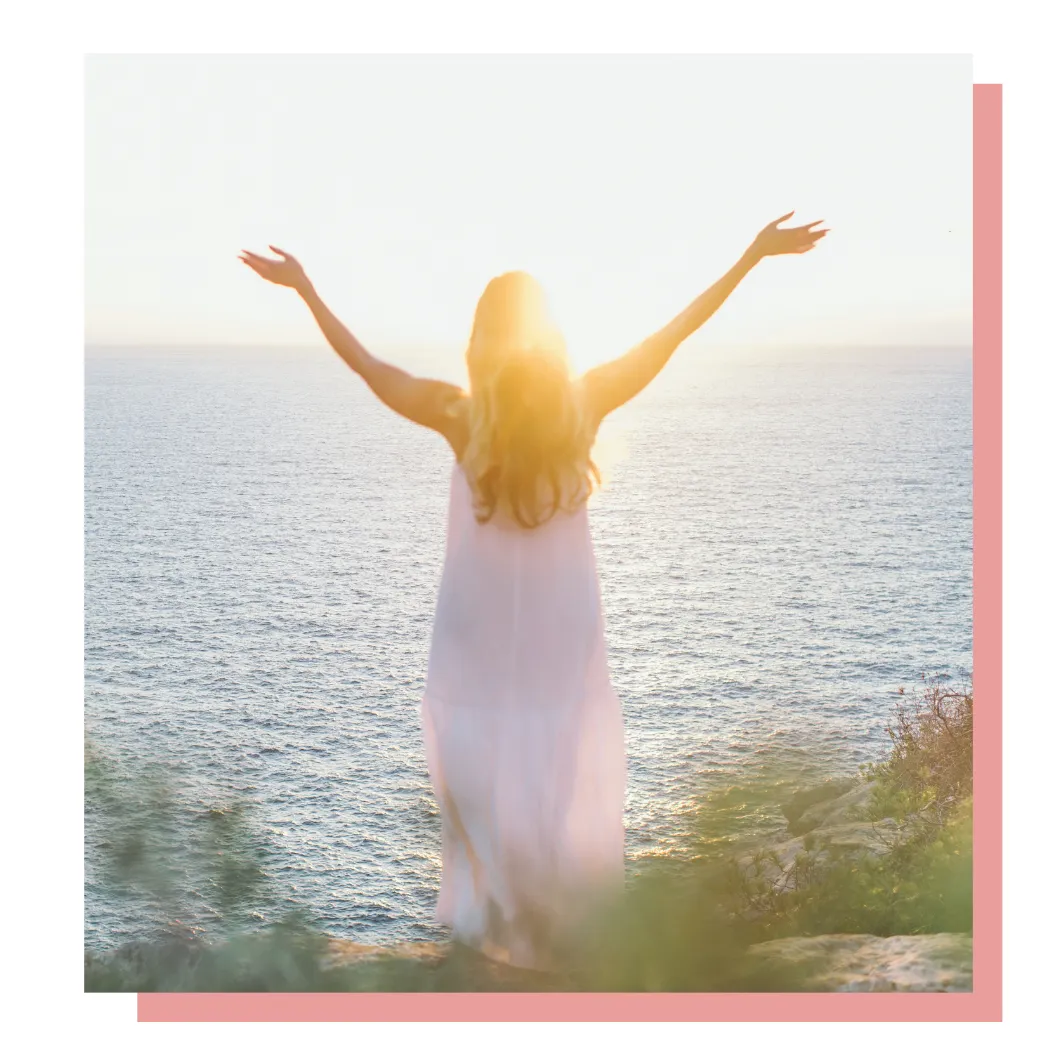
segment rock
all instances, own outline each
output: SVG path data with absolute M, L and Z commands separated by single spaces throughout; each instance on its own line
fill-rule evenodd
M 412 960 L 431 968 L 437 967 L 447 959 L 451 948 L 447 942 L 412 942 L 389 946 L 372 945 L 337 939 L 330 939 L 322 965 L 327 968 L 376 962 L 384 960 Z
M 868 935 L 838 934 L 777 939 L 750 948 L 751 975 L 807 991 L 832 992 L 900 991 L 919 992 L 970 991 L 972 982 L 971 935 L 939 934 L 881 938 Z M 569 991 L 581 987 L 559 975 L 528 971 L 497 963 L 465 947 L 445 942 L 410 942 L 386 947 L 332 939 L 318 961 L 326 972 L 353 968 L 349 982 L 342 983 L 348 991 L 388 987 L 388 991 Z M 197 972 L 198 964 L 206 961 L 212 950 L 199 944 L 176 942 L 163 946 L 129 946 L 101 958 L 86 954 L 86 989 L 97 991 L 216 991 L 219 977 L 222 987 L 261 992 L 274 988 L 272 983 L 259 985 L 261 975 L 232 966 Z M 289 989 L 313 989 L 317 982 L 305 982 L 305 973 L 288 984 Z M 249 952 L 244 959 L 254 967 L 264 958 Z M 159 982 L 160 970 L 167 976 Z
M 784 893 L 800 888 L 799 863 L 807 851 L 803 838 L 790 838 L 741 855 L 736 860 L 737 866 L 749 880 L 758 879 L 774 893 Z
M 855 787 L 858 781 L 854 778 L 830 780 L 816 786 L 796 791 L 788 802 L 781 806 L 781 810 L 791 828 L 809 808 L 832 800 L 846 793 Z
M 817 871 L 840 860 L 851 860 L 866 856 L 883 857 L 905 834 L 905 828 L 892 819 L 869 820 L 869 811 L 876 784 L 851 778 L 828 781 L 818 786 L 799 791 L 781 808 L 789 824 L 789 836 L 764 836 L 752 844 L 745 845 L 736 855 L 737 864 L 751 882 L 757 879 L 759 892 L 766 888 L 780 895 L 810 885 Z
M 875 786 L 873 781 L 856 784 L 844 792 L 808 806 L 794 819 L 788 818 L 791 831 L 796 835 L 803 835 L 817 828 L 833 826 L 847 822 L 868 820 L 868 810 Z
M 556 977 L 544 972 L 518 968 L 491 959 L 477 951 L 453 942 L 410 942 L 387 946 L 368 945 L 340 939 L 330 939 L 321 965 L 326 969 L 354 966 L 367 967 L 375 963 L 404 963 L 410 968 L 432 971 L 444 969 L 449 976 L 466 988 L 514 990 L 558 989 Z
M 833 992 L 969 992 L 972 988 L 972 937 L 965 934 L 941 933 L 884 937 L 842 934 L 780 939 L 753 946 L 749 953 L 759 962 L 778 968 L 800 968 L 806 972 L 807 990 Z
M 820 827 L 810 831 L 800 839 L 809 849 L 883 856 L 899 840 L 903 833 L 901 826 L 894 819 L 884 819 L 872 822 L 854 822 Z
M 735 863 L 750 879 L 758 878 L 775 893 L 785 893 L 808 885 L 812 870 L 842 860 L 852 860 L 864 856 L 883 856 L 904 834 L 903 828 L 892 818 L 873 822 L 840 823 L 811 830 L 801 837 L 785 839 L 739 856 Z

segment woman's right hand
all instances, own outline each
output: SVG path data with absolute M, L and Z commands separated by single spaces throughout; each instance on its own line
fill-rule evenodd
M 301 293 L 309 289 L 309 281 L 299 261 L 293 256 L 270 244 L 269 249 L 280 256 L 279 260 L 258 255 L 246 250 L 242 251 L 239 258 L 260 276 L 273 283 L 292 288 Z
M 825 229 L 812 232 L 814 226 L 822 224 L 822 220 L 807 225 L 784 229 L 780 228 L 780 223 L 792 217 L 795 212 L 791 211 L 770 223 L 757 235 L 750 249 L 757 257 L 765 257 L 782 254 L 801 254 L 811 250 L 819 239 L 829 231 Z

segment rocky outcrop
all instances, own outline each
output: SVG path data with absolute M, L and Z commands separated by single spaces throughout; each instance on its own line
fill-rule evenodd
M 779 939 L 751 947 L 751 953 L 759 962 L 802 970 L 807 990 L 825 992 L 966 992 L 972 990 L 972 940 L 971 935 L 941 933 L 936 934 L 883 937 L 844 934 Z
M 972 947 L 970 934 L 939 934 L 883 937 L 844 934 L 783 938 L 753 946 L 750 951 L 756 966 L 765 965 L 776 973 L 799 972 L 805 990 L 817 992 L 960 992 L 972 989 Z M 549 976 L 508 967 L 447 943 L 408 943 L 391 946 L 374 946 L 345 941 L 332 941 L 327 965 L 370 965 L 384 961 L 408 961 L 432 969 L 457 959 L 476 966 L 499 989 L 551 989 Z
M 737 866 L 750 878 L 757 878 L 779 893 L 792 891 L 809 884 L 809 877 L 815 869 L 822 869 L 829 864 L 866 855 L 883 856 L 904 831 L 892 818 L 872 822 L 844 822 L 811 830 L 801 837 L 783 839 L 758 846 L 737 858 Z
M 750 954 L 757 966 L 769 966 L 776 975 L 795 972 L 800 974 L 804 990 L 818 992 L 964 992 L 972 989 L 972 940 L 969 934 L 939 934 L 884 937 L 845 934 L 784 938 L 751 947 Z M 497 988 L 537 990 L 555 988 L 547 975 L 513 969 L 447 943 L 409 943 L 392 946 L 374 946 L 334 940 L 330 945 L 329 964 L 369 964 L 389 960 L 412 961 L 432 969 L 463 956 L 464 962 L 477 965 Z
M 882 857 L 906 834 L 906 827 L 892 818 L 870 819 L 875 782 L 854 779 L 832 780 L 797 793 L 781 807 L 789 825 L 789 833 L 764 837 L 748 843 L 736 859 L 737 865 L 750 880 L 777 893 L 789 892 L 809 885 L 813 874 L 831 864 L 865 856 Z
M 439 967 L 448 957 L 452 946 L 446 942 L 411 942 L 388 946 L 371 945 L 338 939 L 330 939 L 323 963 L 325 968 L 367 964 L 388 960 L 412 960 L 431 968 Z
M 340 939 L 330 939 L 321 965 L 326 969 L 349 968 L 370 968 L 376 965 L 402 965 L 427 971 L 437 971 L 445 965 L 453 978 L 467 989 L 492 990 L 553 990 L 564 988 L 548 973 L 518 968 L 496 962 L 474 950 L 452 942 L 409 942 L 386 946 L 364 944 Z
M 833 797 L 808 805 L 795 820 L 789 820 L 791 832 L 795 835 L 800 836 L 817 829 L 836 826 L 855 821 L 868 821 L 869 817 L 868 812 L 875 784 L 869 781 L 855 784 Z
M 749 952 L 754 978 L 760 972 L 806 991 L 831 992 L 969 992 L 972 984 L 971 935 L 944 934 L 886 937 L 840 934 L 778 939 L 753 946 Z M 328 988 L 404 991 L 419 990 L 504 991 L 529 992 L 572 990 L 562 978 L 496 963 L 470 949 L 447 942 L 412 942 L 383 946 L 332 939 L 313 961 L 324 977 L 346 971 L 350 977 Z M 210 966 L 211 947 L 188 943 L 165 946 L 129 946 L 98 958 L 86 954 L 86 988 L 105 991 L 164 991 L 173 989 L 218 991 L 211 980 L 204 982 L 200 965 Z M 322 988 L 319 980 L 304 970 L 302 980 L 280 984 L 239 983 L 251 991 Z M 252 978 L 257 967 L 253 952 L 246 957 Z M 230 980 L 239 967 L 230 962 L 224 976 Z M 297 959 L 294 953 L 283 958 L 286 965 Z
M 788 801 L 782 804 L 781 809 L 793 833 L 796 824 L 808 809 L 830 801 L 850 791 L 858 783 L 855 778 L 829 779 L 811 788 L 806 788 L 796 791 Z

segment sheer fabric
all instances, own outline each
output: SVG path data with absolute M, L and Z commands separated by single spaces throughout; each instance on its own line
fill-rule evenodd
M 626 768 L 621 708 L 608 672 L 597 572 L 585 504 L 528 532 L 499 517 L 480 525 L 474 517 L 472 493 L 459 465 L 453 468 L 446 552 L 421 713 L 428 764 L 442 819 L 442 879 L 436 914 L 455 938 L 503 962 L 526 967 L 550 967 L 552 941 L 577 924 L 603 892 L 619 888 L 623 877 L 623 810 Z

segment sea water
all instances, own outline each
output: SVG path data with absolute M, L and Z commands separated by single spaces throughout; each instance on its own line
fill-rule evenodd
M 432 918 L 439 873 L 439 823 L 422 751 L 418 714 L 442 562 L 451 454 L 442 439 L 393 415 L 326 349 L 88 349 L 85 424 L 85 731 L 91 744 L 124 765 L 163 766 L 180 782 L 175 792 L 190 816 L 246 804 L 270 891 L 256 915 L 269 920 L 294 903 L 311 913 L 329 933 L 378 942 L 440 935 Z M 604 425 L 598 451 L 606 482 L 591 508 L 612 674 L 623 704 L 628 750 L 627 848 L 631 859 L 681 843 L 685 810 L 713 775 L 786 751 L 821 770 L 848 771 L 882 753 L 897 688 L 918 686 L 922 673 L 961 676 L 972 664 L 972 447 L 970 350 L 954 349 L 711 350 L 683 348 L 657 381 Z M 86 946 L 102 949 L 150 932 L 158 910 L 108 883 L 99 848 L 120 843 L 91 804 L 86 821 Z M 218 917 L 207 894 L 190 887 L 180 902 L 192 921 L 208 928 Z M 436 376 L 432 356 L 403 363 Z

